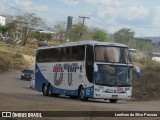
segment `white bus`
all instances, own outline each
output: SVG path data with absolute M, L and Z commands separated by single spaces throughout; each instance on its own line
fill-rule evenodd
M 88 100 L 88 98 L 95 98 L 108 99 L 112 103 L 116 103 L 118 99 L 130 99 L 132 94 L 132 72 L 133 66 L 129 60 L 129 50 L 127 46 L 121 44 L 104 42 L 88 41 L 83 41 L 79 42 L 70 42 L 63 45 L 51 47 L 44 47 L 38 48 L 36 52 L 35 79 L 35 90 L 42 92 L 44 96 L 55 96 L 64 95 L 74 97 L 74 96 L 78 97 L 83 101 Z M 138 69 L 137 75 L 141 75 L 139 69 Z

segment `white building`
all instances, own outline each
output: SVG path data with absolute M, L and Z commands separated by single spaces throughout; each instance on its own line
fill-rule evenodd
M 6 19 L 4 16 L 0 15 L 0 25 L 5 25 L 5 21 Z

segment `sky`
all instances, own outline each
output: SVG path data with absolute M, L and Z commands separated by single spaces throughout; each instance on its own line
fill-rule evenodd
M 85 19 L 85 24 L 90 27 L 95 28 L 99 28 L 104 30 L 108 33 L 112 34 L 123 28 L 128 28 L 135 32 L 135 37 L 159 37 L 160 35 L 160 0 L 0 0 L 0 14 L 7 14 L 14 15 L 21 14 L 24 12 L 30 12 L 35 13 L 40 17 L 44 19 L 49 23 L 53 23 L 54 24 L 58 21 L 67 21 L 67 16 L 72 16 L 73 18 L 73 24 L 75 24 L 79 21 L 80 22 L 83 20 L 78 16 L 83 16 L 90 17 L 90 19 Z

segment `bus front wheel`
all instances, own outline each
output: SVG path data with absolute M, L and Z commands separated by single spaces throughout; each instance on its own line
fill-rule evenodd
M 110 103 L 116 103 L 118 100 L 119 99 L 109 99 Z
M 84 90 L 82 86 L 81 86 L 79 90 L 79 97 L 81 101 L 87 101 L 89 99 L 86 97 L 84 97 Z

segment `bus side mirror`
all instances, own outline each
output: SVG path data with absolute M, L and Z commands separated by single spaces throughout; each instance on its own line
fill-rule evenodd
M 134 67 L 136 71 L 137 78 L 140 78 L 141 77 L 141 73 L 139 67 L 138 66 L 134 66 Z

